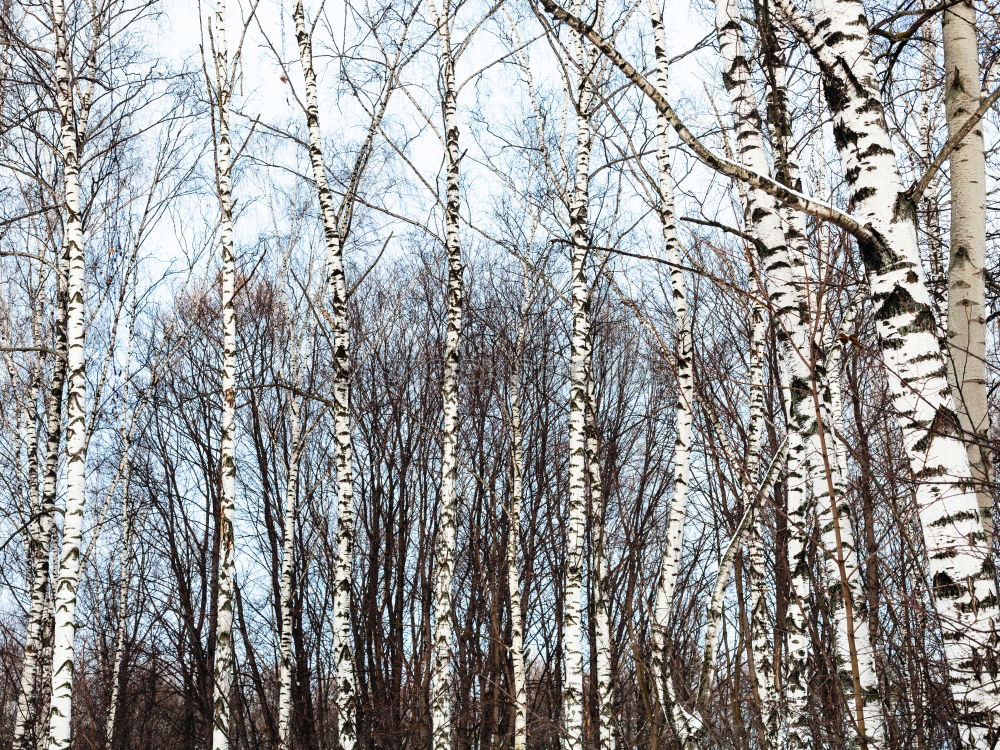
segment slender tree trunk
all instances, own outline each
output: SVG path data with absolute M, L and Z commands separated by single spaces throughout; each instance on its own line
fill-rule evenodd
M 986 445 L 990 425 L 987 409 L 985 286 L 986 214 L 986 181 L 983 130 L 980 122 L 961 142 L 949 158 L 949 173 L 951 192 L 950 256 L 948 272 L 947 332 L 951 363 L 949 373 L 960 423 L 966 437 L 972 472 L 982 516 L 988 531 L 992 529 L 993 498 L 988 486 L 990 461 Z M 971 0 L 963 0 L 942 9 L 942 31 L 945 73 L 945 116 L 949 138 L 954 137 L 979 106 L 981 95 L 975 8 Z
M 449 750 L 452 746 L 452 710 L 450 693 L 453 669 L 451 653 L 454 624 L 452 593 L 457 517 L 457 459 L 459 374 L 463 303 L 463 262 L 459 236 L 460 202 L 458 129 L 455 74 L 451 43 L 452 12 L 446 1 L 440 10 L 433 5 L 439 45 L 439 56 L 443 86 L 443 107 L 446 176 L 445 237 L 448 267 L 447 304 L 447 324 L 441 392 L 443 407 L 443 419 L 440 508 L 434 550 L 434 579 L 433 602 L 434 622 L 431 685 L 431 719 L 434 750 Z
M 304 445 L 304 433 L 301 422 L 302 399 L 293 395 L 291 402 L 290 428 L 289 437 L 292 444 L 287 472 L 282 545 L 282 561 L 279 586 L 280 608 L 281 614 L 278 719 L 278 738 L 279 750 L 290 750 L 292 729 L 291 721 L 293 672 L 294 668 L 292 641 L 292 581 L 296 532 L 298 480 L 301 457 Z
M 587 114 L 592 98 L 591 84 L 587 75 L 590 57 L 578 35 L 572 34 L 572 52 L 579 66 L 578 90 L 574 95 L 577 108 L 577 130 L 574 179 L 569 208 L 571 240 L 572 289 L 571 293 L 572 329 L 570 345 L 569 402 L 569 487 L 564 578 L 564 607 L 561 625 L 563 649 L 563 724 L 562 745 L 565 750 L 575 750 L 584 747 L 583 678 L 582 646 L 584 641 L 583 620 L 587 600 L 583 595 L 583 553 L 587 504 L 587 384 L 591 355 L 590 312 L 590 288 L 585 270 L 590 241 L 588 219 L 590 153 L 593 137 Z
M 596 654 L 596 682 L 599 747 L 603 750 L 615 750 L 615 739 L 612 724 L 614 713 L 614 687 L 612 682 L 611 595 L 607 556 L 606 504 L 600 465 L 600 457 L 596 415 L 596 396 L 594 391 L 593 368 L 589 365 L 587 379 L 587 448 L 588 474 L 590 481 L 590 514 L 592 522 L 592 543 L 591 582 L 594 600 L 594 623 Z
M 106 719 L 106 750 L 113 750 L 116 736 L 115 731 L 122 684 L 122 670 L 124 658 L 124 642 L 127 629 L 127 609 L 134 556 L 133 545 L 133 510 L 128 499 L 129 485 L 129 465 L 128 458 L 124 458 L 122 486 L 123 512 L 125 527 L 122 539 L 122 549 L 123 559 L 120 573 L 121 579 L 119 583 L 117 623 L 112 651 L 111 686 Z M 126 457 L 128 450 L 128 443 L 126 438 Z
M 326 175 L 320 127 L 318 90 L 313 60 L 311 35 L 306 20 L 302 0 L 297 0 L 294 11 L 295 26 L 305 86 L 306 117 L 309 134 L 310 163 L 319 201 L 327 251 L 327 293 L 330 310 L 329 318 L 334 334 L 334 428 L 337 445 L 336 463 L 338 516 L 337 521 L 337 553 L 334 586 L 333 620 L 334 654 L 337 683 L 338 733 L 341 750 L 353 750 L 357 740 L 357 691 L 350 615 L 352 595 L 355 529 L 352 420 L 350 403 L 352 370 L 350 333 L 347 317 L 347 290 L 343 258 L 344 227 L 337 214 Z M 350 211 L 348 194 L 345 198 L 345 212 Z
M 857 308 L 852 307 L 847 312 L 839 330 L 828 342 L 825 348 L 827 355 L 825 381 L 820 384 L 823 397 L 820 403 L 822 418 L 820 422 L 827 460 L 824 473 L 829 474 L 835 502 L 821 516 L 821 542 L 826 550 L 839 550 L 840 560 L 827 556 L 828 584 L 831 589 L 831 598 L 835 598 L 846 589 L 853 615 L 850 621 L 854 631 L 840 635 L 841 641 L 853 636 L 854 664 L 841 665 L 841 683 L 851 681 L 850 692 L 857 696 L 867 735 L 866 739 L 868 747 L 881 747 L 885 741 L 884 713 L 869 620 L 868 598 L 864 590 L 864 575 L 859 565 L 847 493 L 847 464 L 846 447 L 837 435 L 843 422 L 842 391 L 843 339 L 849 334 Z M 844 616 L 837 625 L 847 627 L 848 619 Z
M 37 394 L 41 389 L 41 365 L 36 359 L 32 365 L 21 418 L 24 424 L 27 459 L 27 493 L 30 511 L 28 552 L 31 579 L 29 593 L 29 608 L 26 637 L 21 669 L 12 745 L 14 750 L 27 750 L 27 733 L 35 706 L 36 683 L 42 639 L 48 586 L 52 513 L 45 496 L 39 493 L 39 461 L 37 421 Z M 61 400 L 62 378 L 57 373 L 63 370 L 62 360 L 53 363 L 54 379 L 58 379 Z M 38 314 L 34 311 L 32 328 L 34 341 L 40 343 Z M 13 358 L 8 354 L 6 358 L 12 382 L 17 382 Z
M 131 428 L 125 416 L 129 409 L 130 380 L 133 334 L 137 311 L 136 307 L 135 270 L 131 268 L 128 276 L 131 286 L 132 299 L 126 323 L 125 366 L 125 381 L 122 387 L 120 425 L 119 430 L 122 447 L 122 454 L 119 465 L 119 474 L 121 478 L 122 510 L 124 527 L 122 539 L 122 559 L 118 597 L 117 622 L 112 652 L 111 689 L 108 704 L 106 724 L 106 749 L 113 750 L 115 743 L 115 733 L 122 679 L 122 669 L 124 658 L 124 643 L 127 630 L 127 610 L 134 557 L 133 543 L 134 513 L 129 497 L 131 473 Z
M 229 127 L 230 75 L 226 38 L 226 0 L 217 0 L 214 13 L 213 37 L 216 109 L 218 140 L 216 150 L 216 184 L 220 207 L 220 230 L 222 265 L 222 297 L 223 357 L 221 375 L 223 401 L 220 444 L 221 490 L 219 517 L 219 555 L 216 611 L 212 749 L 227 750 L 234 739 L 231 735 L 234 668 L 233 613 L 235 580 L 234 538 L 235 489 L 236 367 L 236 326 L 234 301 L 236 281 L 236 263 L 233 230 L 233 205 L 231 175 L 231 140 Z
M 747 550 L 746 563 L 750 585 L 751 616 L 749 624 L 754 683 L 760 704 L 761 718 L 765 733 L 763 741 L 767 750 L 776 750 L 779 745 L 779 728 L 780 716 L 777 698 L 771 646 L 768 635 L 771 631 L 767 606 L 769 592 L 766 570 L 766 556 L 763 533 L 763 515 L 758 507 L 747 531 Z M 754 315 L 750 359 L 750 408 L 747 456 L 744 481 L 744 506 L 751 502 L 750 491 L 759 468 L 764 423 L 763 348 L 767 325 L 762 312 L 757 308 Z
M 657 211 L 663 237 L 665 258 L 670 264 L 669 278 L 677 333 L 675 357 L 678 394 L 675 414 L 673 493 L 667 520 L 666 539 L 660 563 L 651 621 L 651 662 L 653 683 L 666 717 L 679 731 L 679 707 L 669 705 L 672 691 L 666 658 L 667 632 L 679 569 L 690 477 L 691 447 L 695 393 L 693 375 L 693 341 L 688 312 L 687 292 L 674 213 L 674 200 L 670 157 L 669 124 L 662 114 L 658 112 L 656 125 L 657 145 Z M 653 32 L 656 64 L 656 84 L 665 94 L 669 72 L 665 36 L 659 5 L 655 0 L 650 0 L 648 5 Z
M 80 195 L 79 139 L 75 124 L 72 76 L 66 14 L 63 0 L 53 0 L 52 17 L 55 33 L 55 88 L 60 125 L 59 156 L 63 172 L 63 241 L 68 265 L 66 330 L 68 383 L 66 417 L 66 440 L 67 472 L 63 524 L 58 576 L 54 601 L 54 620 L 48 750 L 68 750 L 71 742 L 71 720 L 73 691 L 76 596 L 80 577 L 80 554 L 86 487 L 86 438 L 85 415 L 86 382 L 85 359 L 85 270 Z
M 518 559 L 520 543 L 520 520 L 523 501 L 523 476 L 524 454 L 521 407 L 522 392 L 521 385 L 521 365 L 528 328 L 528 316 L 530 309 L 529 270 L 525 264 L 523 271 L 525 278 L 523 296 L 524 300 L 520 318 L 516 347 L 513 356 L 517 358 L 510 377 L 510 412 L 512 480 L 510 505 L 508 510 L 507 563 L 507 579 L 510 611 L 511 637 L 510 649 L 512 666 L 513 690 L 513 750 L 527 750 L 527 692 L 523 645 L 524 624 Z

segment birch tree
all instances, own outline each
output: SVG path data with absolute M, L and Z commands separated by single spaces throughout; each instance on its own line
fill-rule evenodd
M 578 72 L 572 99 L 577 113 L 573 181 L 569 199 L 569 215 L 571 242 L 571 295 L 572 329 L 570 344 L 569 396 L 569 463 L 565 565 L 563 592 L 564 601 L 561 628 L 563 651 L 563 683 L 562 687 L 563 733 L 562 747 L 567 750 L 584 746 L 582 632 L 585 601 L 583 594 L 583 555 L 587 501 L 587 438 L 586 411 L 591 352 L 590 311 L 590 288 L 586 268 L 590 242 L 588 219 L 590 156 L 593 136 L 587 114 L 592 104 L 593 94 L 588 72 L 592 69 L 592 57 L 578 35 L 573 34 L 571 48 Z M 583 7 L 579 2 L 576 7 L 578 12 Z
M 67 360 L 66 425 L 66 492 L 55 599 L 51 679 L 50 714 L 47 743 L 49 750 L 66 750 L 70 747 L 75 648 L 77 591 L 80 578 L 80 558 L 86 490 L 86 453 L 85 290 L 83 228 L 81 215 L 79 133 L 76 126 L 80 115 L 77 109 L 72 81 L 71 54 L 67 33 L 66 9 L 62 0 L 54 0 L 52 7 L 52 25 L 55 38 L 54 71 L 56 103 L 59 114 L 59 155 L 62 171 L 63 244 L 66 261 L 66 356 Z
M 219 227 L 222 266 L 221 277 L 221 317 L 223 340 L 221 372 L 222 406 L 219 454 L 221 496 L 218 522 L 219 556 L 216 609 L 215 650 L 213 669 L 213 717 L 212 750 L 227 750 L 232 742 L 232 696 L 235 661 L 233 622 L 235 583 L 235 536 L 234 531 L 236 472 L 236 356 L 237 336 L 234 297 L 236 293 L 236 255 L 233 225 L 232 154 L 230 126 L 231 70 L 226 39 L 226 0 L 218 0 L 214 9 L 210 35 L 212 58 L 213 129 L 217 131 L 215 150 L 215 181 L 220 210 Z
M 451 655 L 454 621 L 452 590 L 458 505 L 457 482 L 457 447 L 460 351 L 463 320 L 463 262 L 459 231 L 460 215 L 460 169 L 459 132 L 457 116 L 457 93 L 451 37 L 454 11 L 449 3 L 440 7 L 432 2 L 430 7 L 437 36 L 445 153 L 446 191 L 444 216 L 447 263 L 447 314 L 441 394 L 443 413 L 440 496 L 434 552 L 432 659 L 430 691 L 432 743 L 434 750 L 449 750 L 452 746 L 452 708 L 451 703 L 452 659 Z

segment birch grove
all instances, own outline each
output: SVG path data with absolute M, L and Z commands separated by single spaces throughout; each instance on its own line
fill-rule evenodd
M 989 2 L 908 3 L 867 0 L 547 0 L 358 2 L 9 0 L 0 13 L 0 484 L 0 750 L 262 750 L 617 750 L 987 750 L 1000 747 L 1000 627 L 995 530 L 1000 232 L 1000 10 Z

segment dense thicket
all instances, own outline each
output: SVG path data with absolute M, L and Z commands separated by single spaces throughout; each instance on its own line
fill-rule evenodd
M 173 0 L 8 0 L 0 19 L 0 750 L 468 748 L 984 749 L 1000 746 L 1000 632 L 992 510 L 996 493 L 997 123 L 1000 17 L 992 4 L 764 0 L 705 3 L 472 2 L 224 3 L 209 8 Z

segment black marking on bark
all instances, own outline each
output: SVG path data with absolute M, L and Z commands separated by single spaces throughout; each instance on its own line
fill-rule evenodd
M 914 449 L 920 451 L 926 450 L 934 438 L 939 436 L 952 437 L 957 437 L 961 431 L 957 416 L 954 411 L 942 405 L 938 409 L 926 434 L 915 443 Z M 946 517 L 943 522 L 948 522 L 952 517 Z M 961 514 L 954 517 L 957 520 Z
M 933 580 L 934 597 L 941 599 L 955 599 L 961 596 L 963 592 L 961 585 L 957 583 L 946 573 L 942 571 L 934 575 Z

